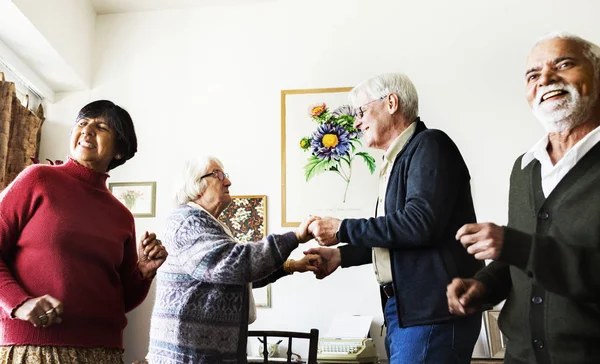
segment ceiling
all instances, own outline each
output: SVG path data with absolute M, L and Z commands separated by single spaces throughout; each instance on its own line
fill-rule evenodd
M 219 6 L 242 5 L 277 0 L 90 0 L 97 14 L 108 14 L 143 11 L 171 9 L 191 7 L 210 6 Z

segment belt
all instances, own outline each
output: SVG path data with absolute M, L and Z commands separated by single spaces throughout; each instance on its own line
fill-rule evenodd
M 393 283 L 392 282 L 385 284 L 381 285 L 381 289 L 382 289 L 384 293 L 387 297 L 388 298 L 394 297 L 394 292 Z

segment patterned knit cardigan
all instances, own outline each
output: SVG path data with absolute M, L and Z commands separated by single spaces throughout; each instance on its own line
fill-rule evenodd
M 168 259 L 158 271 L 156 297 L 152 315 L 148 360 L 150 364 L 199 363 L 246 363 L 246 355 L 249 302 L 248 283 L 260 281 L 258 285 L 273 281 L 283 275 L 282 263 L 299 244 L 293 232 L 282 235 L 270 235 L 261 241 L 244 244 L 235 243 L 216 220 L 205 211 L 182 205 L 169 216 L 165 230 L 163 242 L 169 253 Z

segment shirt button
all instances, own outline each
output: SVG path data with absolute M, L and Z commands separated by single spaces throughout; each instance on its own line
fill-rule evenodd
M 534 296 L 536 297 L 533 297 L 531 301 L 533 302 L 531 303 L 537 304 L 541 304 L 543 302 L 543 298 L 538 296 Z
M 534 347 L 541 350 L 542 349 L 544 348 L 544 344 L 542 340 L 539 340 L 535 339 L 537 340 L 533 340 Z
M 543 211 L 538 214 L 538 218 L 542 220 L 545 220 L 549 218 L 549 213 L 545 211 Z

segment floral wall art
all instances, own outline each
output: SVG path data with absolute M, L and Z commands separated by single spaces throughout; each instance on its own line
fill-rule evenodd
M 155 217 L 155 206 L 156 182 L 126 182 L 122 183 L 118 183 L 109 183 L 109 189 L 117 199 L 123 203 L 132 213 L 134 217 Z
M 376 162 L 381 160 L 382 152 L 362 146 L 360 139 L 360 132 L 353 127 L 355 117 L 353 108 L 348 105 L 348 92 L 351 88 L 329 88 L 327 89 L 283 90 L 281 94 L 282 124 L 282 226 L 297 226 L 307 215 L 332 216 L 341 218 L 368 217 L 373 215 L 378 192 L 376 170 Z

